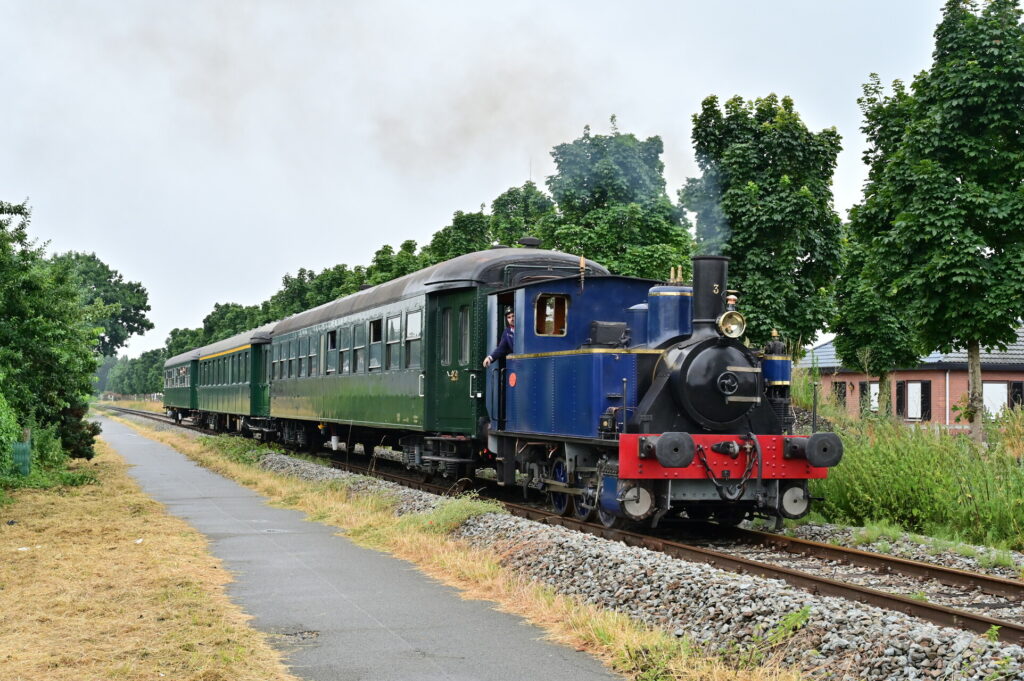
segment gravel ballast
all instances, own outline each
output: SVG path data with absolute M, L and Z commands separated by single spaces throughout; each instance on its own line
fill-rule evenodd
M 702 644 L 710 651 L 734 655 L 740 650 L 766 653 L 814 678 L 853 680 L 919 679 L 1024 680 L 1024 647 L 1001 644 L 962 630 L 939 627 L 903 614 L 832 597 L 818 597 L 774 580 L 735 574 L 642 549 L 512 516 L 488 514 L 471 518 L 454 535 L 475 547 L 495 550 L 506 567 L 551 587 L 555 591 L 623 614 Z M 313 481 L 345 479 L 353 492 L 379 490 L 396 497 L 398 514 L 429 511 L 441 503 L 442 497 L 386 482 L 271 453 L 260 461 L 264 469 Z M 800 533 L 826 542 L 825 530 L 804 530 Z M 772 650 L 769 640 L 785 631 L 784 643 Z

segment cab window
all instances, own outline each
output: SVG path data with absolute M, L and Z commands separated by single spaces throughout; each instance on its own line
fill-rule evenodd
M 535 305 L 535 333 L 539 336 L 566 336 L 567 323 L 568 295 L 542 294 L 537 297 Z

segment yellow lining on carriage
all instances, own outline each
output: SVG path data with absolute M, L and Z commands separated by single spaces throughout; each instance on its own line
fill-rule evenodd
M 765 355 L 763 359 L 766 360 L 774 360 L 787 361 L 791 361 L 791 357 L 789 356 L 769 355 Z
M 664 292 L 653 292 L 649 293 L 649 297 L 668 296 L 681 296 L 692 297 L 692 292 L 688 292 L 680 291 L 678 292 L 666 291 Z
M 251 344 L 246 344 L 248 345 L 241 346 L 213 354 L 200 357 L 199 360 L 201 361 L 218 357 L 251 348 Z

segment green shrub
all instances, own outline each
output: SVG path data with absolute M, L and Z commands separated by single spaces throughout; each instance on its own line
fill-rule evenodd
M 6 474 L 10 469 L 13 463 L 13 456 L 12 445 L 19 440 L 20 431 L 15 414 L 1 392 L 0 395 L 0 474 Z
M 866 419 L 846 426 L 840 434 L 845 446 L 844 460 L 829 473 L 829 479 L 812 481 L 812 494 L 826 498 L 818 510 L 831 520 L 862 525 L 873 522 L 891 523 L 909 531 L 954 538 L 980 544 L 1024 548 L 1024 469 L 1018 460 L 997 447 L 982 452 L 967 436 L 951 435 L 938 428 L 915 428 L 883 419 Z
M 68 461 L 61 440 L 57 434 L 55 426 L 45 428 L 34 430 L 32 434 L 32 466 L 53 469 L 63 469 Z

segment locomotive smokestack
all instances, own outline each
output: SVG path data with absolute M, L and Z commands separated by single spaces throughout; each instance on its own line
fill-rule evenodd
M 721 256 L 697 256 L 692 259 L 693 265 L 693 312 L 694 332 L 707 328 L 714 329 L 715 322 L 725 310 L 725 300 L 727 285 L 728 258 Z

